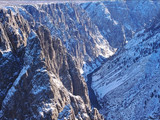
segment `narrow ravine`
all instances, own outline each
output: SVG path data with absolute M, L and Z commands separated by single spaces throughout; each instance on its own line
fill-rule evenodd
M 97 108 L 98 110 L 102 108 L 101 107 L 98 102 L 97 98 L 94 92 L 94 91 L 91 86 L 92 82 L 92 77 L 93 73 L 98 71 L 101 67 L 99 67 L 96 69 L 91 73 L 87 75 L 87 80 L 88 78 L 87 84 L 89 93 L 90 103 L 91 101 L 91 106 Z

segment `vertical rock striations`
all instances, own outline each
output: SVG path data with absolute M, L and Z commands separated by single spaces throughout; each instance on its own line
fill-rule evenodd
M 61 119 L 82 119 L 86 120 L 97 119 L 101 120 L 103 118 L 97 110 L 92 111 L 91 109 L 90 102 L 88 96 L 88 91 L 87 86 L 84 80 L 79 71 L 77 64 L 76 59 L 72 52 L 68 52 L 64 46 L 63 39 L 53 35 L 58 31 L 55 31 L 45 24 L 43 23 L 46 18 L 49 14 L 35 7 L 27 5 L 23 7 L 9 7 L 6 9 L 1 9 L 0 12 L 1 17 L 0 30 L 0 51 L 1 49 L 0 56 L 0 100 L 0 119 L 44 119 L 52 120 Z M 51 5 L 44 7 L 49 9 Z M 33 12 L 32 16 L 29 12 L 29 10 Z M 58 24 L 56 23 L 52 23 L 52 26 Z

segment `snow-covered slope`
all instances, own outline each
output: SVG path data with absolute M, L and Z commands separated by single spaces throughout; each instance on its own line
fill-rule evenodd
M 159 92 L 160 83 L 159 78 L 160 80 L 160 28 L 159 19 L 154 22 L 151 28 L 147 28 L 137 33 L 133 39 L 128 42 L 125 47 L 117 52 L 114 56 L 110 57 L 106 63 L 102 67 L 98 72 L 94 73 L 92 80 L 92 87 L 94 90 L 102 107 L 102 111 L 107 119 L 124 120 L 159 119 L 160 113 L 159 108 L 160 110 L 160 90 Z
M 152 0 L 107 0 L 103 2 L 93 2 L 82 4 L 81 5 L 83 9 L 88 12 L 92 20 L 96 24 L 99 29 L 99 30 L 104 37 L 105 38 L 109 41 L 110 45 L 115 48 L 119 48 L 122 46 L 129 40 L 133 37 L 134 33 L 142 29 L 143 29 L 143 27 L 150 23 L 160 10 L 160 1 Z
M 136 31 L 148 26 L 148 24 L 157 14 L 160 8 L 158 2 L 150 0 L 133 1 L 115 0 L 108 0 L 103 2 L 85 2 L 83 3 L 78 1 L 74 2 L 50 2 L 42 1 L 38 4 L 35 2 L 5 2 L 1 4 L 0 15 L 0 104 L 0 119 L 50 119 L 101 120 L 103 118 L 97 109 L 92 109 L 90 103 L 87 85 L 82 75 L 87 76 L 87 74 L 93 71 L 103 63 L 105 59 L 109 57 L 108 61 L 93 77 L 93 83 L 91 89 L 92 77 L 92 72 L 89 76 L 91 80 L 88 80 L 89 90 L 92 90 L 92 97 L 95 97 L 94 90 L 102 107 L 101 111 L 107 118 L 124 119 L 139 119 L 139 117 L 154 117 L 150 111 L 157 111 L 159 93 L 157 91 L 158 81 L 155 87 L 156 77 L 159 78 L 158 74 L 159 64 L 159 43 L 157 39 L 159 38 L 158 30 L 160 25 L 157 24 L 137 34 L 133 40 L 132 38 Z M 128 113 L 128 110 L 135 110 L 136 112 Z M 145 107 L 142 109 L 142 104 L 144 101 Z M 121 48 L 115 55 L 117 48 Z M 150 106 L 153 101 L 155 106 Z M 98 107 L 99 105 L 96 98 L 96 103 Z M 151 94 L 151 99 L 147 98 Z M 128 43 L 124 48 L 123 46 L 128 42 Z M 152 79 L 152 84 L 149 83 Z M 150 7 L 153 11 L 149 10 Z

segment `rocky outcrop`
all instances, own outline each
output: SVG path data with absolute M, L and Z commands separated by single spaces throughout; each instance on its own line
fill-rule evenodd
M 21 68 L 22 68 L 23 62 L 24 61 L 20 58 L 23 57 L 24 51 L 24 47 L 21 47 L 25 45 L 26 39 L 23 35 L 27 35 L 28 30 L 29 28 L 27 23 L 19 14 L 15 15 L 10 11 L 12 10 L 7 10 L 1 9 L 0 12 L 1 18 L 0 29 L 1 33 L 0 40 L 1 56 L 0 58 L 1 63 L 0 68 L 1 74 L 0 78 L 1 82 L 0 86 L 1 91 L 0 104 L 2 104 L 2 102 L 7 92 L 11 87 L 16 78 L 17 78 Z M 22 34 L 19 32 L 24 31 L 24 33 Z
M 106 58 L 110 57 L 105 65 L 97 72 L 94 75 L 90 82 L 98 100 L 95 102 L 103 108 L 99 111 L 108 119 L 140 119 L 158 118 L 159 108 L 159 91 L 158 93 L 159 84 L 157 81 L 159 77 L 159 44 L 158 40 L 159 36 L 159 24 L 154 24 L 153 26 L 148 28 L 146 24 L 150 23 L 159 11 L 159 4 L 152 0 L 130 1 L 111 1 L 87 3 L 53 3 L 39 4 L 32 2 L 32 6 L 27 4 L 14 6 L 5 6 L 1 4 L 3 7 L 0 11 L 0 100 L 0 119 L 4 120 L 9 119 L 37 119 L 82 120 L 103 120 L 102 116 L 96 108 L 92 108 L 88 95 L 88 91 L 86 83 L 82 75 L 86 77 L 88 73 L 94 70 L 104 62 Z M 146 30 L 140 32 L 132 39 L 136 31 L 142 28 L 146 26 Z M 112 58 L 111 56 L 116 52 L 116 48 L 121 48 Z M 148 8 L 152 8 L 154 12 L 150 12 Z M 129 111 L 134 111 L 134 113 L 126 114 Z M 13 4 L 20 4 L 18 2 Z M 159 21 L 154 20 L 155 23 Z M 150 112 L 151 109 L 154 113 Z
M 2 63 L 0 66 L 0 81 L 1 79 L 0 88 L 0 118 L 5 120 L 6 119 L 54 119 L 80 119 L 89 120 L 93 118 L 100 119 L 98 120 L 104 119 L 97 110 L 92 111 L 89 100 L 87 86 L 84 80 L 79 71 L 73 56 L 68 53 L 66 49 L 63 45 L 61 40 L 53 36 L 50 30 L 44 25 L 39 22 L 36 23 L 32 17 L 30 16 L 31 19 L 24 18 L 20 13 L 9 9 L 2 9 L 1 16 L 3 16 L 1 22 L 1 38 L 0 45 L 1 53 L 0 62 Z M 42 16 L 39 18 L 43 18 Z
M 100 65 L 102 60 L 103 61 L 102 57 L 108 57 L 114 54 L 116 50 L 110 46 L 107 40 L 102 36 L 97 27 L 91 20 L 87 13 L 82 9 L 78 3 L 74 4 L 70 3 L 61 3 L 59 4 L 38 5 L 32 6 L 24 5 L 23 8 L 18 8 L 18 10 L 24 17 L 30 21 L 36 21 L 31 23 L 33 23 L 33 24 L 37 23 L 42 24 L 45 26 L 51 31 L 51 35 L 55 37 L 56 38 L 60 38 L 62 42 L 62 43 L 66 48 L 67 52 L 69 52 L 74 58 L 76 62 L 76 63 L 81 70 L 81 73 L 83 73 L 82 68 L 87 64 L 87 66 L 91 66 L 91 69 L 95 69 L 95 66 L 99 66 L 98 62 Z M 96 58 L 97 62 L 96 64 L 96 61 L 94 67 L 87 63 L 91 62 L 95 61 Z M 86 74 L 87 71 L 85 71 L 84 74 Z M 26 17 L 26 16 L 30 16 L 31 17 Z

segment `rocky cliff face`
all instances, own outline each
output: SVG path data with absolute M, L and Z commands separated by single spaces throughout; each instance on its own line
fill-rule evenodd
M 67 120 L 103 120 L 102 116 L 96 108 L 91 109 L 87 86 L 82 74 L 84 77 L 103 63 L 106 58 L 110 57 L 105 65 L 99 71 L 95 73 L 90 84 L 96 95 L 102 109 L 99 111 L 108 119 L 141 119 L 158 118 L 159 108 L 159 94 L 158 90 L 159 86 L 158 80 L 159 76 L 159 26 L 158 21 L 154 18 L 154 23 L 151 27 L 147 27 L 157 14 L 160 8 L 158 2 L 150 0 L 132 1 L 117 0 L 117 1 L 74 3 L 43 3 L 39 4 L 33 2 L 28 6 L 26 2 L 21 5 L 17 5 L 21 2 L 13 3 L 17 6 L 9 6 L 5 4 L 1 4 L 0 15 L 0 100 L 0 119 L 4 120 L 11 119 L 40 119 Z M 136 34 L 133 40 L 134 33 L 146 26 L 146 29 Z M 121 48 L 116 54 L 117 48 Z M 6 3 L 12 5 L 13 2 Z M 152 7 L 152 12 L 148 9 Z M 129 115 L 127 111 L 132 111 Z
M 112 48 L 109 44 L 107 40 L 102 36 L 98 28 L 91 20 L 87 13 L 82 9 L 78 3 L 74 4 L 68 3 L 61 3 L 59 4 L 50 4 L 46 5 L 42 4 L 43 5 L 30 6 L 26 5 L 22 8 L 18 8 L 19 12 L 29 21 L 34 24 L 37 23 L 44 25 L 51 31 L 51 35 L 55 37 L 56 38 L 60 38 L 62 42 L 62 44 L 66 47 L 67 51 L 68 52 L 74 57 L 78 66 L 81 70 L 82 75 L 83 74 L 83 70 L 87 73 L 90 69 L 94 69 L 95 66 L 99 66 L 103 60 L 103 59 L 112 55 L 115 53 L 116 49 Z M 89 66 L 88 71 L 83 69 L 85 66 Z M 94 61 L 98 61 L 93 63 L 96 63 L 93 65 L 87 64 Z
M 155 19 L 151 26 L 137 33 L 133 39 L 129 41 L 127 45 L 122 49 L 117 52 L 113 57 L 109 58 L 107 62 L 103 65 L 101 69 L 94 74 L 92 80 L 93 80 L 92 87 L 94 90 L 102 107 L 102 111 L 107 119 L 113 119 L 117 120 L 122 119 L 126 120 L 153 119 L 159 119 L 160 100 L 159 89 L 160 85 L 159 81 L 160 75 L 159 77 L 160 59 L 160 34 L 159 29 L 160 27 L 159 18 Z
M 1 21 L 0 28 L 0 62 L 1 60 L 0 69 L 0 90 L 0 118 L 5 120 L 6 119 L 61 119 L 83 119 L 88 120 L 93 119 L 95 120 L 103 118 L 96 109 L 91 110 L 90 102 L 88 97 L 88 93 L 87 86 L 78 69 L 76 61 L 74 57 L 77 55 L 71 56 L 72 52 L 68 53 L 66 49 L 62 44 L 63 40 L 53 36 L 54 31 L 51 31 L 51 28 L 42 22 L 51 22 L 47 18 L 46 12 L 36 8 L 35 6 L 31 6 L 27 5 L 22 7 L 8 7 L 0 10 Z M 44 7 L 49 9 L 51 7 L 44 4 L 43 8 Z M 28 14 L 30 10 L 35 14 Z M 53 27 L 53 23 L 49 25 Z

